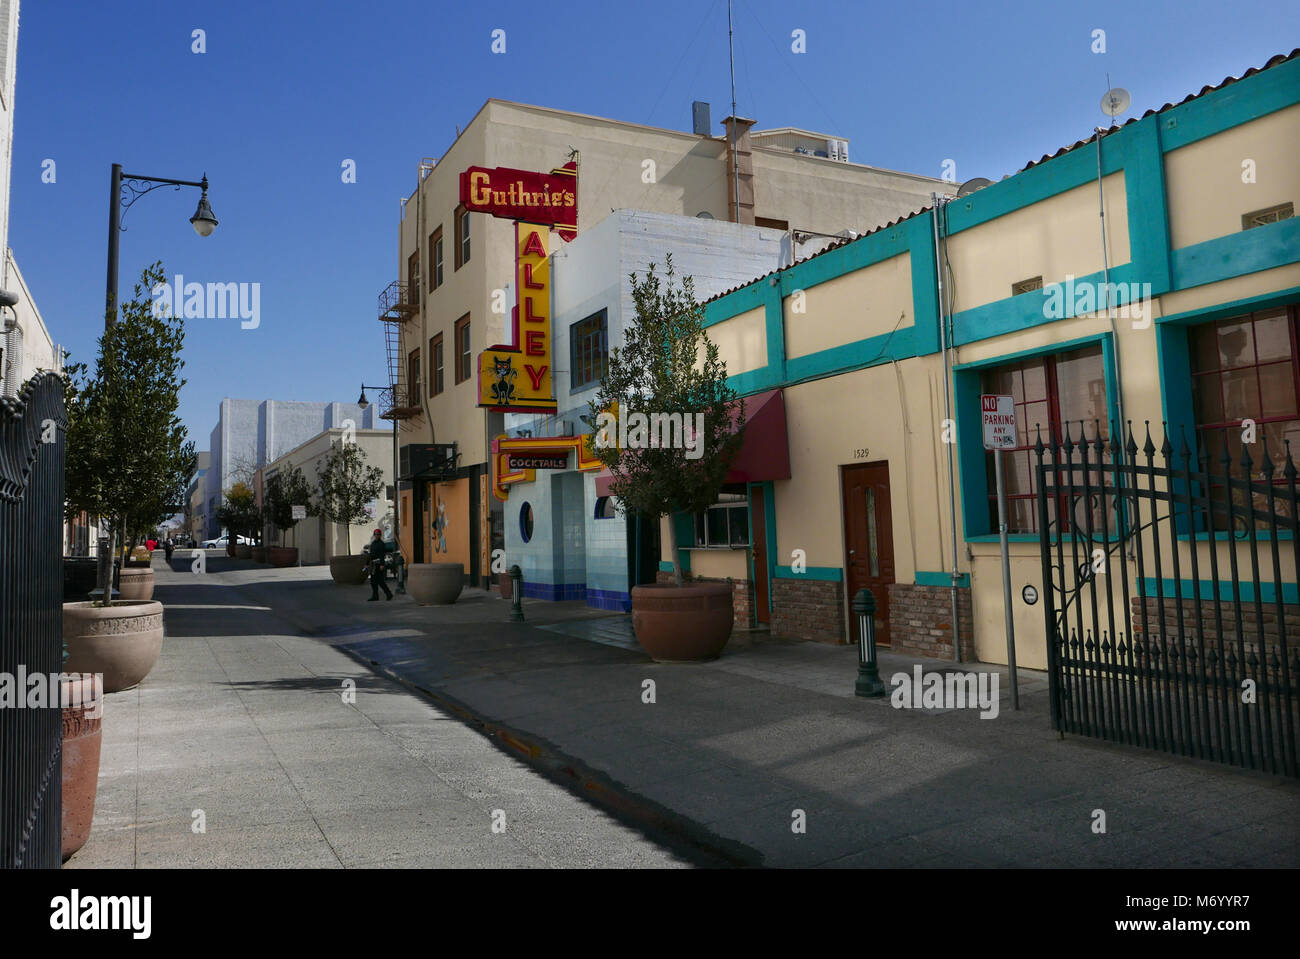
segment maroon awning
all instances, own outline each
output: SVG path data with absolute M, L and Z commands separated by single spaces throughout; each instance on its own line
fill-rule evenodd
M 775 389 L 744 397 L 744 436 L 741 448 L 726 477 L 727 483 L 754 482 L 791 478 L 786 419 L 782 389 Z M 739 425 L 739 411 L 733 409 L 733 425 Z
M 791 475 L 786 420 L 782 390 L 776 389 L 744 397 L 744 437 L 741 448 L 725 478 L 728 483 L 759 482 L 768 480 L 789 479 Z M 613 476 L 606 471 L 595 477 L 596 496 L 609 496 Z M 739 408 L 733 408 L 732 417 L 733 429 L 740 424 Z

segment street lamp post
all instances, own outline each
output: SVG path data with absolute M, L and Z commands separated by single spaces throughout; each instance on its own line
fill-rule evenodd
M 209 237 L 218 224 L 207 198 L 208 181 L 205 174 L 199 182 L 130 174 L 124 174 L 121 164 L 113 163 L 111 169 L 110 208 L 109 212 L 105 328 L 106 332 L 115 325 L 118 293 L 119 253 L 119 234 L 126 229 L 122 225 L 122 216 L 140 197 L 163 186 L 172 186 L 178 189 L 183 186 L 199 187 L 202 191 L 200 201 L 190 222 L 200 237 Z M 101 558 L 99 577 L 99 591 L 105 604 L 111 603 L 111 565 L 106 567 Z M 103 535 L 102 530 L 97 542 L 102 557 L 113 549 L 111 538 Z
M 123 214 L 142 196 L 164 186 L 180 187 L 184 186 L 199 187 L 202 191 L 197 208 L 190 221 L 199 237 L 208 237 L 218 224 L 207 198 L 208 182 L 205 174 L 199 182 L 130 174 L 124 174 L 122 164 L 112 163 L 110 202 L 106 291 L 106 329 L 114 325 L 117 308 L 119 261 L 119 233 L 126 229 L 121 224 Z
M 400 557 L 399 490 L 399 478 L 398 423 L 397 417 L 393 415 L 393 479 L 393 529 L 394 541 L 398 546 Z M 387 388 L 362 385 L 357 404 L 364 412 L 370 404 L 365 392 L 367 388 L 381 392 Z

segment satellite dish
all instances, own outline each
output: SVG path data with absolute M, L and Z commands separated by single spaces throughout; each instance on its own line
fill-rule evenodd
M 715 219 L 713 215 L 708 211 L 700 211 L 696 216 L 701 219 L 711 220 Z
M 965 182 L 958 190 L 957 196 L 965 196 L 985 187 L 992 184 L 993 181 L 982 177 L 977 177 Z
M 1131 100 L 1129 92 L 1123 88 L 1117 87 L 1109 89 L 1101 100 L 1101 111 L 1112 118 L 1125 112 L 1129 107 Z

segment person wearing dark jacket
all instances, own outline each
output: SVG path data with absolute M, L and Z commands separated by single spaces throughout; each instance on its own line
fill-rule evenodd
M 386 582 L 386 572 L 385 567 L 387 551 L 380 529 L 374 529 L 373 538 L 367 549 L 369 557 L 370 573 L 370 583 L 372 587 L 372 595 L 367 601 L 378 601 L 378 592 L 381 588 L 389 601 L 394 597 Z

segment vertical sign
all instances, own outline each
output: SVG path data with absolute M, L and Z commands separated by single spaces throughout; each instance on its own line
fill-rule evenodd
M 513 342 L 486 350 L 479 357 L 479 405 L 506 412 L 557 412 L 557 403 L 552 392 L 552 375 L 549 234 L 547 225 L 516 223 L 516 287 L 518 291 L 518 303 L 512 314 Z
M 1014 625 L 1012 611 L 1011 586 L 1005 489 L 1001 450 L 1015 447 L 1017 434 L 1014 401 L 1011 395 L 982 394 L 981 400 L 984 449 L 994 451 L 996 492 L 997 497 L 1004 600 L 1004 620 L 1007 639 L 1008 670 L 1013 709 L 1019 710 L 1018 683 L 1015 650 Z

